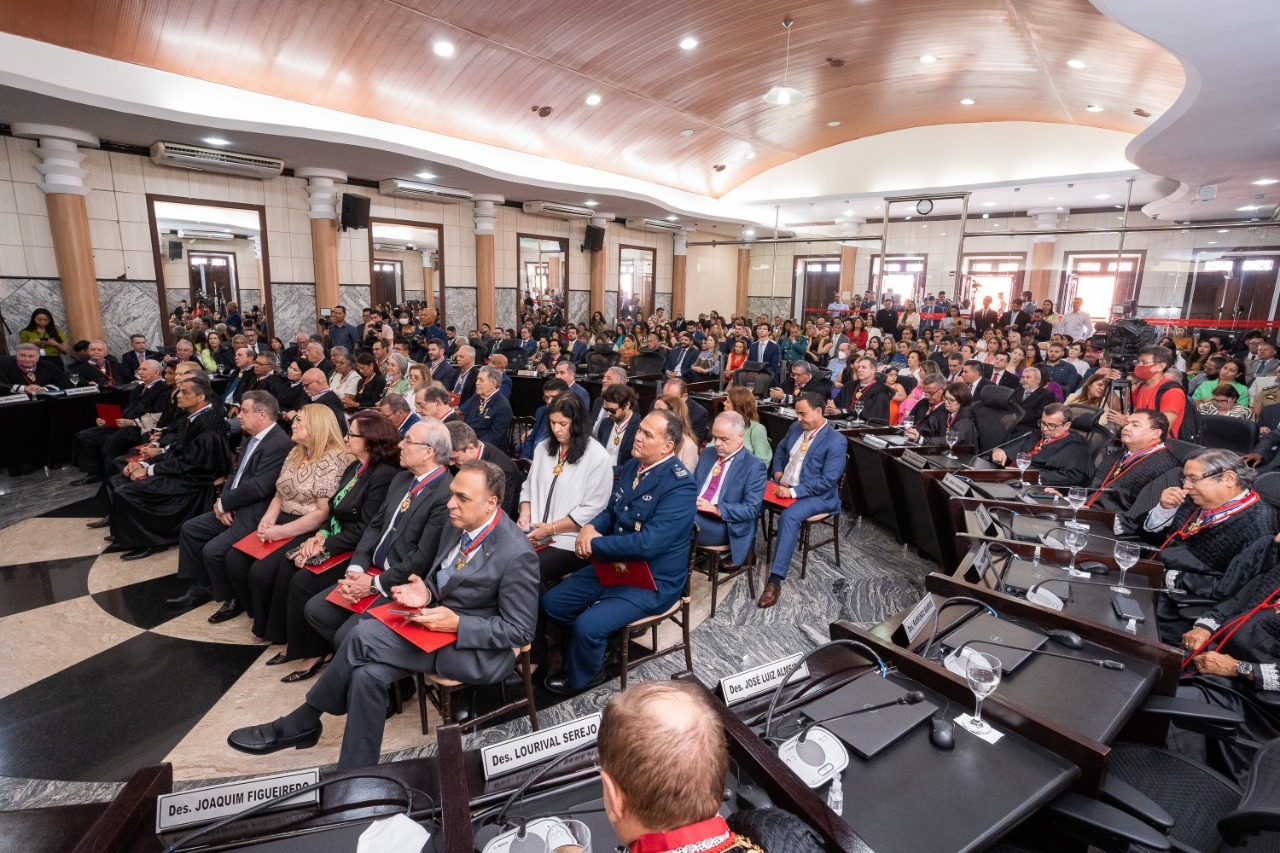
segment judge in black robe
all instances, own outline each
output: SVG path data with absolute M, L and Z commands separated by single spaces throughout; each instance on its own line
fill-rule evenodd
M 1179 467 L 1172 454 L 1160 444 L 1160 449 L 1136 461 L 1128 460 L 1129 452 L 1124 446 L 1109 451 L 1095 470 L 1090 485 L 1090 490 L 1098 490 L 1107 482 L 1106 491 L 1093 491 L 1086 506 L 1109 511 L 1122 515 L 1128 512 L 1145 486 L 1154 480 Z
M 881 426 L 889 425 L 890 406 L 894 393 L 885 383 L 876 378 L 876 366 L 873 360 L 862 355 L 850 363 L 849 376 L 844 383 L 836 400 L 826 405 L 824 412 L 827 417 L 848 417 L 858 415 L 854 405 L 861 403 L 860 420 Z
M 110 505 L 109 518 L 113 544 L 111 550 L 128 550 L 125 559 L 139 559 L 162 550 L 177 542 L 182 523 L 208 510 L 214 499 L 214 482 L 231 471 L 231 454 L 227 439 L 228 433 L 222 409 L 210 402 L 212 391 L 206 378 L 199 377 L 178 383 L 179 405 L 187 416 L 172 429 L 174 436 L 163 453 L 146 463 L 132 463 L 108 481 L 106 491 Z
M 87 428 L 78 432 L 73 447 L 73 461 L 85 476 L 71 485 L 96 482 L 102 478 L 106 466 L 105 449 L 114 438 L 115 445 L 125 448 L 138 445 L 144 440 L 139 422 L 146 414 L 158 415 L 164 409 L 169 390 L 161 378 L 159 362 L 145 360 L 139 368 L 140 383 L 133 388 L 128 401 L 122 409 L 122 419 L 131 422 L 123 426 L 112 423 Z
M 1038 484 L 1042 486 L 1059 487 L 1085 486 L 1093 474 L 1092 458 L 1087 439 L 1070 429 L 1070 422 L 1062 405 L 1054 403 L 1046 407 L 1041 418 L 1041 425 L 1034 432 L 1026 435 L 1018 443 L 1002 449 L 998 448 L 992 451 L 991 461 L 1014 467 L 1020 453 L 1031 453 L 1030 469 L 1039 472 Z

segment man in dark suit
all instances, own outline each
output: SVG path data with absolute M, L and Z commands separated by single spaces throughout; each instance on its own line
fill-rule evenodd
M 329 409 L 334 415 L 342 435 L 347 435 L 348 425 L 344 408 L 340 399 L 336 393 L 329 388 L 328 381 L 323 371 L 319 368 L 313 367 L 303 373 L 301 381 L 303 390 L 307 396 L 306 405 L 314 404 L 323 406 Z M 296 417 L 296 412 L 291 414 L 286 412 L 281 415 L 290 422 Z
M 105 469 L 104 448 L 110 439 L 121 430 L 130 430 L 135 437 L 134 445 L 142 443 L 141 420 L 147 414 L 157 415 L 163 410 L 169 392 L 162 379 L 162 367 L 158 361 L 143 361 L 137 371 L 139 382 L 130 393 L 129 400 L 122 409 L 122 417 L 110 424 L 99 418 L 96 426 L 78 431 L 73 449 L 73 460 L 84 476 L 72 481 L 70 485 L 84 485 L 102 481 Z
M 1087 486 L 1093 474 L 1092 455 L 1086 438 L 1072 431 L 1066 408 L 1060 403 L 1053 402 L 1045 406 L 1038 424 L 1038 429 L 1028 433 L 1021 442 L 1004 449 L 998 448 L 991 452 L 992 462 L 1014 468 L 1019 454 L 1026 453 L 1031 456 L 1030 468 L 1039 472 L 1038 485 L 1056 487 Z
M 1045 384 L 1056 382 L 1066 395 L 1073 393 L 1084 380 L 1074 366 L 1064 361 L 1065 349 L 1062 344 L 1054 342 L 1047 347 L 1046 360 L 1043 366 Z
M 550 433 L 547 409 L 553 399 L 559 394 L 568 390 L 566 383 L 558 377 L 552 377 L 545 382 L 543 388 L 543 395 L 544 405 L 539 407 L 535 413 L 533 426 L 526 435 L 519 450 L 519 458 L 531 460 L 538 444 L 546 440 Z
M 564 653 L 565 671 L 546 680 L 547 690 L 562 694 L 576 693 L 600 685 L 605 679 L 604 652 L 609 638 L 634 620 L 664 612 L 682 595 L 688 574 L 688 545 L 695 515 L 696 487 L 691 474 L 673 455 L 683 427 L 673 413 L 657 410 L 643 418 L 633 447 L 633 458 L 624 468 L 606 508 L 580 531 L 576 545 L 578 557 L 598 559 L 608 566 L 616 562 L 646 561 L 657 590 L 626 585 L 604 586 L 592 565 L 571 574 L 542 596 L 542 606 L 547 617 L 569 628 L 572 635 Z
M 403 439 L 414 424 L 420 422 L 420 418 L 414 410 L 414 405 L 402 395 L 394 393 L 388 393 L 382 399 L 377 407 L 379 412 L 397 431 Z
M 565 328 L 566 339 L 564 343 L 564 349 L 565 353 L 575 365 L 582 364 L 585 360 L 589 348 L 586 342 L 579 339 L 576 327 L 571 325 Z
M 555 375 L 565 382 L 568 390 L 576 395 L 582 403 L 584 411 L 589 410 L 591 403 L 590 396 L 586 389 L 576 382 L 577 372 L 577 364 L 566 358 L 555 365 Z
M 26 393 L 34 395 L 45 393 L 46 386 L 60 387 L 63 383 L 57 367 L 49 360 L 41 359 L 39 348 L 33 344 L 19 344 L 13 357 L 0 357 L 0 389 L 4 389 L 7 393 Z
M 884 337 L 896 337 L 898 328 L 898 312 L 894 310 L 893 299 L 885 298 L 882 303 L 882 307 L 875 314 L 874 325 L 882 331 Z
M 946 431 L 943 425 L 948 415 L 943 402 L 947 380 L 939 374 L 928 374 L 919 382 L 923 397 L 911 410 L 911 416 L 914 428 L 927 435 L 943 435 Z
M 255 377 L 254 364 L 254 354 L 246 347 L 241 347 L 235 351 L 234 356 L 235 371 L 231 374 L 220 398 L 230 418 L 234 418 L 237 407 L 243 394 L 250 390 Z M 238 431 L 233 426 L 233 432 Z
M 445 386 L 451 393 L 458 396 L 459 404 L 467 402 L 475 393 L 478 370 L 475 365 L 475 349 L 468 345 L 459 347 L 455 356 L 457 370 L 452 385 Z
M 510 404 L 507 399 L 499 390 L 504 373 L 491 365 L 487 365 L 478 369 L 475 386 L 476 392 L 471 398 L 463 401 L 460 411 L 463 418 L 475 431 L 480 440 L 505 447 L 508 441 L 508 431 L 513 415 Z
M 676 379 L 668 379 L 664 384 L 662 393 L 676 396 L 682 399 L 688 411 L 690 423 L 694 433 L 700 442 L 705 443 L 710 437 L 710 419 L 707 409 L 698 402 L 689 400 L 687 384 L 683 379 Z
M 116 357 L 109 354 L 105 342 L 100 340 L 89 341 L 86 359 L 73 363 L 68 369 L 69 375 L 79 375 L 81 385 L 95 384 L 101 387 L 109 387 L 126 383 L 122 366 Z
M 130 335 L 130 349 L 120 359 L 120 363 L 123 374 L 123 382 L 127 383 L 134 380 L 139 366 L 144 361 L 151 360 L 160 361 L 161 357 L 159 353 L 147 349 L 146 337 L 141 334 Z
M 637 412 L 638 396 L 632 388 L 625 384 L 615 384 L 605 388 L 601 396 L 602 406 L 605 418 L 596 428 L 595 437 L 606 450 L 612 460 L 614 477 L 619 477 L 624 466 L 631 461 L 634 442 L 641 420 Z
M 729 546 L 731 560 L 722 562 L 722 569 L 732 570 L 747 563 L 754 555 L 753 547 L 757 520 L 763 500 L 767 477 L 767 471 L 764 462 L 743 447 L 745 421 L 737 412 L 724 412 L 717 416 L 712 428 L 713 446 L 705 449 L 700 456 L 694 478 L 698 491 L 697 501 L 699 534 L 698 544 L 710 546 Z
M 994 356 L 992 365 L 993 371 L 989 381 L 998 386 L 1016 390 L 1019 386 L 1019 380 L 1017 375 L 1008 369 L 1009 356 L 1003 353 L 999 353 Z
M 282 354 L 283 365 L 287 365 L 301 357 L 305 357 L 307 347 L 310 341 L 309 335 L 301 332 L 297 334 L 295 342 L 287 345 Z
M 512 519 L 519 517 L 519 499 L 524 477 L 518 466 L 514 462 L 503 450 L 490 443 L 480 441 L 470 426 L 463 422 L 457 421 L 447 425 L 450 435 L 453 449 L 449 459 L 449 465 L 455 476 L 463 463 L 477 459 L 497 466 L 502 471 L 505 481 L 504 497 L 502 508 Z
M 601 392 L 592 403 L 589 414 L 589 420 L 592 433 L 594 433 L 607 417 L 603 410 L 603 389 L 615 384 L 627 385 L 628 377 L 626 369 L 619 366 L 608 368 L 601 376 Z
M 521 327 L 518 348 L 524 351 L 527 355 L 531 355 L 537 349 L 538 343 L 532 336 L 531 328 L 526 325 Z
M 944 374 L 948 374 L 948 358 L 957 351 L 957 346 L 955 340 L 949 336 L 942 338 L 938 345 L 937 351 L 929 355 L 929 359 L 935 362 L 938 366 L 940 371 Z
M 263 391 L 246 392 L 241 402 L 240 419 L 243 433 L 248 439 L 241 451 L 238 465 L 229 477 L 211 511 L 188 520 L 181 527 L 177 576 L 190 581 L 190 586 L 184 594 L 166 601 L 170 606 L 188 609 L 214 599 L 225 602 L 210 621 L 224 621 L 243 612 L 243 605 L 232 598 L 225 565 L 226 556 L 233 544 L 254 531 L 276 493 L 276 482 L 285 459 L 294 446 L 289 434 L 278 426 L 279 407 L 275 398 Z
M 846 417 L 851 414 L 856 418 L 870 424 L 882 426 L 888 425 L 891 405 L 894 393 L 877 375 L 878 364 L 869 356 L 859 356 L 852 361 L 852 381 L 845 383 L 835 401 L 825 397 L 824 415 Z M 861 402 L 861 412 L 857 407 Z
M 326 380 L 333 374 L 335 368 L 332 362 L 326 355 L 324 346 L 317 338 L 306 344 L 305 357 L 313 366 L 322 372 Z
M 401 466 L 405 468 L 389 486 L 386 500 L 369 524 L 356 547 L 344 578 L 334 586 L 317 594 L 306 604 L 305 613 L 308 623 L 337 649 L 356 622 L 353 612 L 328 601 L 327 596 L 335 589 L 352 605 L 373 593 L 380 596 L 377 604 L 386 603 L 393 587 L 406 583 L 412 575 L 422 576 L 432 565 L 449 521 L 449 487 L 453 478 L 445 466 L 452 450 L 448 428 L 436 421 L 423 421 L 414 426 L 401 444 Z M 370 573 L 370 569 L 379 570 L 382 574 Z
M 1010 302 L 1010 308 L 1001 315 L 998 321 L 998 326 L 1007 331 L 1017 331 L 1021 334 L 1032 320 L 1031 315 L 1022 309 L 1022 300 L 1015 298 Z
M 815 395 L 805 393 L 794 403 L 797 419 L 775 451 L 771 469 L 778 497 L 797 499 L 780 513 L 775 556 L 767 582 L 758 603 L 761 609 L 776 605 L 798 541 L 801 523 L 810 517 L 821 514 L 837 514 L 840 510 L 839 482 L 847 461 L 847 443 L 844 436 L 828 425 L 823 415 L 823 401 Z
M 982 307 L 973 311 L 971 318 L 971 324 L 980 336 L 987 328 L 993 328 L 999 320 L 999 316 L 995 310 L 991 308 L 992 300 L 991 296 L 985 296 L 982 301 Z
M 960 372 L 959 380 L 968 385 L 974 401 L 979 401 L 981 390 L 993 384 L 990 380 L 983 377 L 983 363 L 977 360 L 969 360 L 964 362 Z
M 455 421 L 462 421 L 461 417 L 458 413 L 450 404 L 448 391 L 439 382 L 430 382 L 415 391 L 413 397 L 416 413 L 423 419 L 432 418 L 446 424 Z
M 261 352 L 254 358 L 253 373 L 247 390 L 258 390 L 265 391 L 275 397 L 278 401 L 283 393 L 288 390 L 289 382 L 275 372 L 279 364 L 278 358 L 274 352 Z
M 686 332 L 682 332 L 679 337 L 679 345 L 672 349 L 667 361 L 665 373 L 666 378 L 678 378 L 688 381 L 692 375 L 692 366 L 698 356 L 698 349 L 692 345 L 691 336 Z
M 756 330 L 757 340 L 748 347 L 748 360 L 762 362 L 767 370 L 772 374 L 772 385 L 778 385 L 780 380 L 781 351 L 777 343 L 771 340 L 771 326 L 766 322 L 757 325 Z
M 457 377 L 458 371 L 446 360 L 445 346 L 444 342 L 438 339 L 429 340 L 426 347 L 427 355 L 426 363 L 431 380 L 441 383 L 447 389 L 451 388 Z
M 1021 390 L 1014 393 L 1011 402 L 1023 409 L 1023 414 L 1014 428 L 1014 433 L 1035 430 L 1044 410 L 1049 404 L 1057 402 L 1055 395 L 1041 386 L 1042 378 L 1039 368 L 1029 367 L 1023 370 L 1020 379 Z
M 500 509 L 505 490 L 501 473 L 485 462 L 465 462 L 451 485 L 450 511 L 452 524 L 429 565 L 393 590 L 398 606 L 416 612 L 410 620 L 432 630 L 457 634 L 456 641 L 428 654 L 370 617 L 355 626 L 300 708 L 272 723 L 238 729 L 227 738 L 231 747 L 253 754 L 265 754 L 289 747 L 305 748 L 316 744 L 322 731 L 321 714 L 349 715 L 337 767 L 343 771 L 376 765 L 380 756 L 388 689 L 397 680 L 419 672 L 436 674 L 468 684 L 482 685 L 500 682 L 514 670 L 515 658 L 511 650 L 532 642 L 537 618 L 538 560 L 523 533 Z
M 814 377 L 813 367 L 806 361 L 792 361 L 789 374 L 782 382 L 780 386 L 770 389 L 770 397 L 775 401 L 782 401 L 789 398 L 793 399 L 803 393 L 808 392 L 816 393 L 825 400 L 831 399 L 832 384 L 830 380 L 825 378 L 819 379 Z

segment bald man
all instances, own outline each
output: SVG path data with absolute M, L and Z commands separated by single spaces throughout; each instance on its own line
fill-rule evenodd
M 309 396 L 309 402 L 325 406 L 333 412 L 343 435 L 347 434 L 347 422 L 342 401 L 334 391 L 330 389 L 325 373 L 321 369 L 313 367 L 304 372 L 301 379 L 303 391 Z M 291 424 L 298 413 L 297 411 L 281 412 L 282 425 Z
M 101 340 L 93 340 L 89 342 L 87 359 L 72 365 L 69 369 L 70 376 L 79 375 L 82 385 L 95 384 L 101 387 L 106 387 L 125 383 L 125 372 L 116 357 L 109 354 L 106 343 Z

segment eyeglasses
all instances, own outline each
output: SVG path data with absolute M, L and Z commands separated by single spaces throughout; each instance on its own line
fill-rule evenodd
M 620 411 L 620 407 L 614 406 L 615 407 L 604 406 L 603 408 L 606 413 L 611 414 L 615 414 Z
M 1206 474 L 1198 476 L 1183 474 L 1179 478 L 1184 485 L 1189 485 L 1198 483 L 1204 480 L 1212 479 L 1221 476 L 1226 471 L 1219 471 L 1211 474 Z
M 1060 423 L 1054 423 L 1041 420 L 1037 423 L 1041 429 L 1056 430 L 1064 427 L 1068 425 L 1066 422 Z
M 432 446 L 429 442 L 422 442 L 414 441 L 406 437 L 401 440 L 401 444 L 405 444 L 416 445 L 426 447 Z
M 362 434 L 357 433 L 350 431 L 346 434 L 348 438 L 363 438 Z

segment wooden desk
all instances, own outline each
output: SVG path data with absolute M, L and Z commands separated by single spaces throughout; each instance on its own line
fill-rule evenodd
M 1069 507 L 1037 506 L 1033 507 L 1021 502 L 994 501 L 976 498 L 950 498 L 948 505 L 948 513 L 951 519 L 951 528 L 956 535 L 967 534 L 1011 541 L 1006 531 L 996 524 L 994 532 L 981 530 L 975 514 L 976 506 L 983 505 L 998 521 L 1003 514 L 1000 510 L 1011 511 L 1028 517 L 1031 522 L 1049 530 L 1073 519 L 1089 525 L 1091 533 L 1089 542 L 1081 553 L 1081 559 L 1090 560 L 1112 552 L 1114 514 L 1106 510 L 1081 509 L 1075 517 Z M 952 572 L 958 563 L 944 563 L 944 568 Z M 1040 525 L 1037 519 L 1047 523 Z M 957 559 L 961 551 L 954 554 Z

